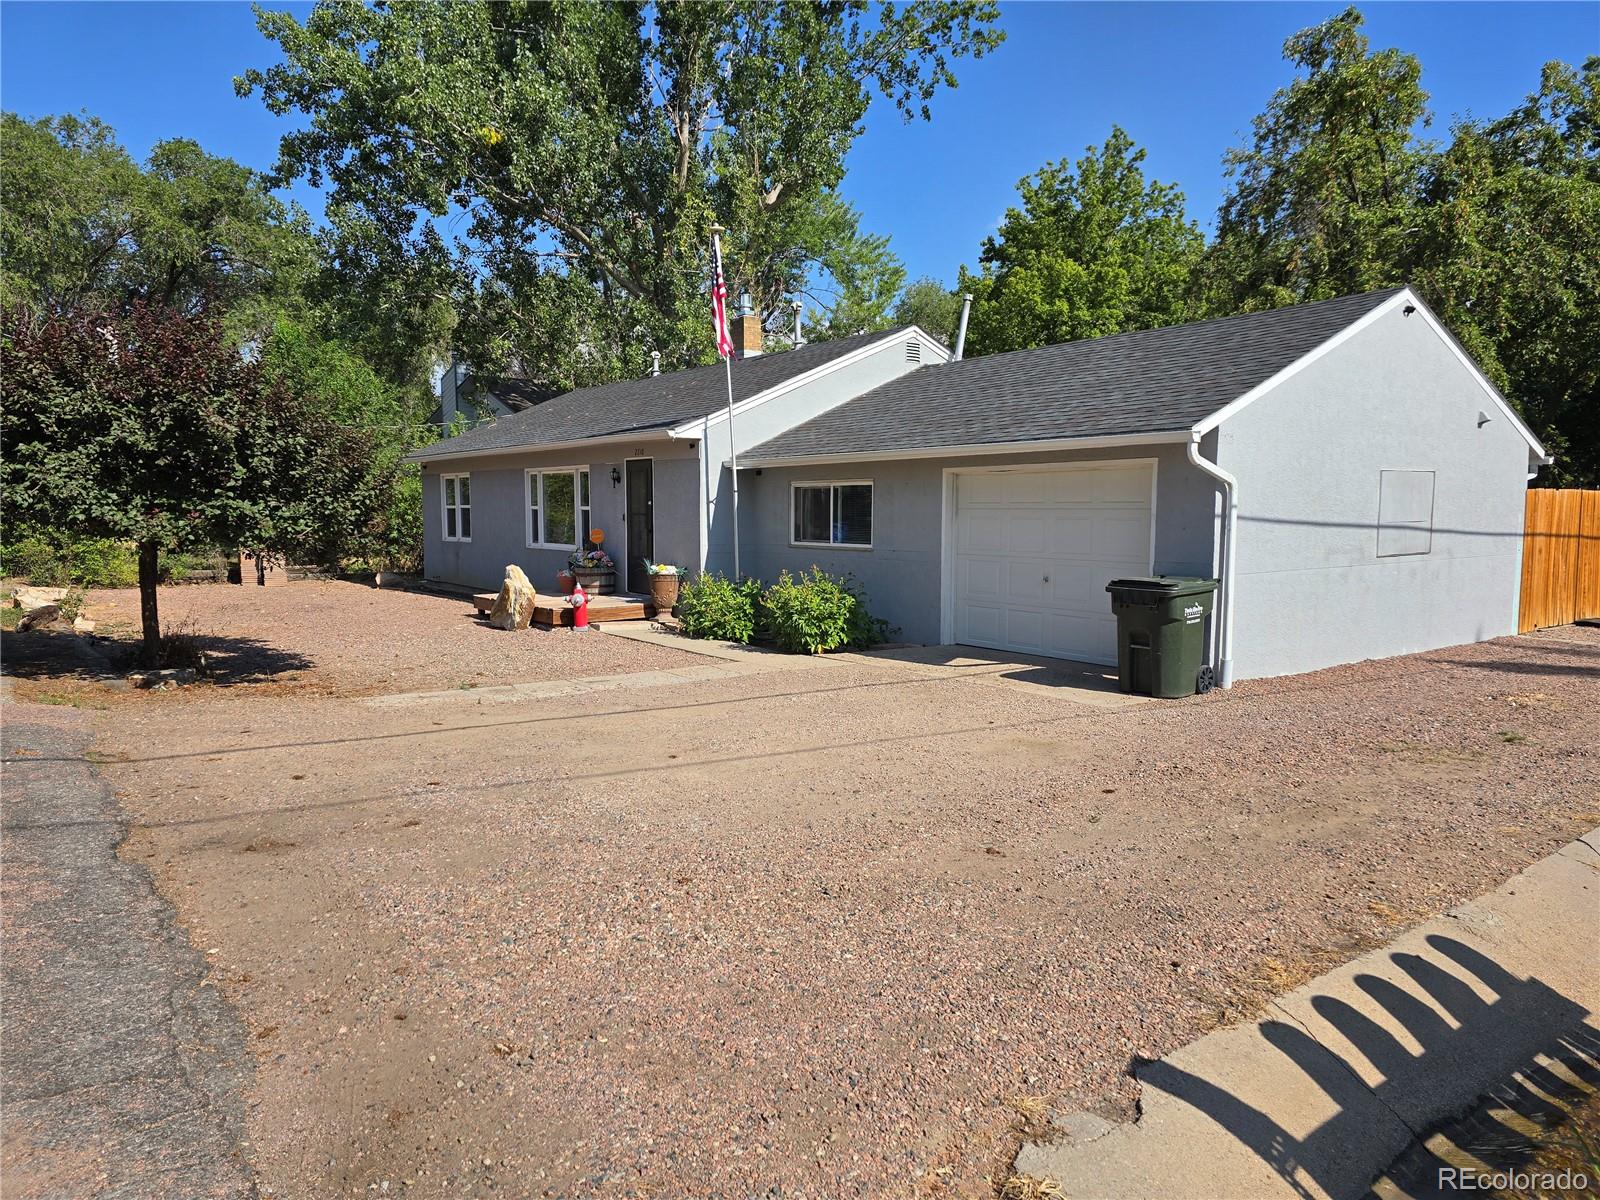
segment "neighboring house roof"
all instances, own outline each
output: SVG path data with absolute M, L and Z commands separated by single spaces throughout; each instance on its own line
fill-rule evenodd
M 1183 325 L 1115 335 L 928 366 L 894 379 L 744 452 L 740 465 L 802 458 L 900 453 L 958 447 L 1183 432 L 1251 391 L 1407 289 L 1393 289 Z
M 685 422 L 705 418 L 728 405 L 727 380 L 724 367 L 719 364 L 571 391 L 409 454 L 410 460 L 445 459 L 465 454 L 559 444 L 670 429 Z M 886 341 L 913 327 L 861 334 L 739 360 L 732 370 L 734 402 L 747 400 L 875 342 Z
M 515 378 L 494 378 L 485 380 L 469 376 L 465 386 L 469 399 L 481 391 L 513 413 L 527 409 L 561 394 L 557 389 L 541 387 L 525 379 Z

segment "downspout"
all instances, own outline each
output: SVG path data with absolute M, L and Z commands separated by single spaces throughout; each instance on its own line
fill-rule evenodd
M 1233 681 L 1233 658 L 1235 555 L 1237 516 L 1237 481 L 1234 476 L 1200 454 L 1201 433 L 1194 431 L 1187 449 L 1189 462 L 1221 484 L 1223 494 L 1222 549 L 1220 556 L 1220 577 L 1214 622 L 1217 644 L 1214 653 L 1219 687 L 1230 688 Z

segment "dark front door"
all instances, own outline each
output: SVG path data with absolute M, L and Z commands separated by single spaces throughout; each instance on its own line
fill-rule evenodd
M 627 549 L 626 590 L 635 594 L 649 594 L 649 584 L 646 562 L 654 559 L 653 530 L 653 461 L 647 458 L 626 461 Z

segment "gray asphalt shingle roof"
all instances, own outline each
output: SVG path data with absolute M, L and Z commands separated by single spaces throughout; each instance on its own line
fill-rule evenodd
M 408 456 L 414 460 L 447 458 L 467 452 L 520 448 L 659 430 L 714 413 L 727 405 L 727 385 L 724 367 L 720 364 L 575 390 L 426 447 Z M 737 361 L 733 370 L 734 402 L 745 400 L 801 374 L 838 359 L 870 343 L 905 332 L 897 329 L 814 343 L 792 350 Z
M 1273 310 L 931 365 L 898 377 L 744 452 L 741 462 L 1186 430 L 1259 384 L 1404 289 L 1396 288 Z

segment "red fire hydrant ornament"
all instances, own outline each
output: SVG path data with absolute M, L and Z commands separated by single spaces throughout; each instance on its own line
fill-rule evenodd
M 588 598 L 581 584 L 575 585 L 573 594 L 569 598 L 574 613 L 573 626 L 574 630 L 585 630 L 589 628 L 588 615 Z

